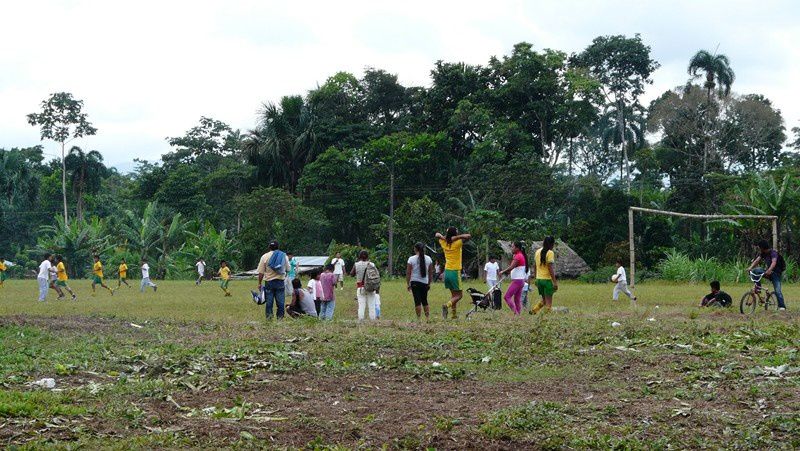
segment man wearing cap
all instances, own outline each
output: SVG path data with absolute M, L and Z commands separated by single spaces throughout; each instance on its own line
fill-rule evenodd
M 278 319 L 283 319 L 285 311 L 285 281 L 287 273 L 289 270 L 289 261 L 287 255 L 280 250 L 277 242 L 274 241 L 269 244 L 269 250 L 261 258 L 258 265 L 258 286 L 261 293 L 260 299 L 254 298 L 258 304 L 266 303 L 266 319 L 272 319 L 273 301 L 277 307 L 276 315 Z

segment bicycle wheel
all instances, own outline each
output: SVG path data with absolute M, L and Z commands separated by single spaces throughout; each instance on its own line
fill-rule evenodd
M 766 311 L 773 310 L 777 310 L 777 300 L 773 293 L 770 292 L 767 296 L 765 302 L 764 307 Z
M 751 291 L 747 291 L 742 297 L 740 301 L 740 312 L 743 314 L 750 314 L 754 312 L 757 304 L 757 296 Z

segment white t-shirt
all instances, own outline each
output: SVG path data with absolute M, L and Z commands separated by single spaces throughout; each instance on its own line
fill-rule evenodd
M 313 299 L 317 299 L 317 289 L 316 291 L 317 281 L 314 279 L 310 279 L 308 282 L 307 286 L 307 290 L 313 297 Z
M 428 284 L 431 276 L 430 271 L 430 267 L 432 263 L 432 257 L 425 255 L 425 265 L 426 275 L 424 278 L 420 275 L 419 256 L 415 255 L 408 258 L 407 264 L 411 265 L 412 269 L 410 281 L 413 282 L 420 282 L 426 284 Z
M 39 266 L 39 272 L 37 278 L 49 280 L 50 279 L 52 264 L 49 260 L 44 260 Z
M 299 301 L 301 310 L 308 315 L 315 316 L 317 315 L 316 308 L 314 301 L 315 300 L 310 293 L 304 290 L 300 290 L 301 294 Z
M 489 280 L 494 280 L 494 281 L 498 280 L 499 264 L 496 262 L 487 262 L 484 267 L 484 271 L 486 272 L 486 279 Z
M 626 272 L 623 266 L 620 266 L 617 271 L 616 273 L 617 277 L 617 283 L 622 282 L 627 283 L 626 278 Z
M 145 263 L 141 265 L 141 268 L 142 278 L 149 278 L 149 265 L 146 263 Z
M 343 274 L 344 270 L 344 267 L 345 263 L 343 259 L 339 258 L 334 258 L 331 263 L 332 264 L 334 265 L 334 269 L 333 273 L 336 274 Z
M 205 271 L 206 265 L 203 261 L 200 261 L 196 263 L 197 270 L 199 275 L 202 276 L 203 276 Z

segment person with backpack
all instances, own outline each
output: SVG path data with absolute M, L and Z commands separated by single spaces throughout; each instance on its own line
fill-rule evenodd
M 260 296 L 254 295 L 254 299 L 258 305 L 266 304 L 265 310 L 266 318 L 270 321 L 273 317 L 273 303 L 277 307 L 276 318 L 283 319 L 285 312 L 285 281 L 287 273 L 289 270 L 289 260 L 286 254 L 279 249 L 279 245 L 277 241 L 272 241 L 269 245 L 268 252 L 261 256 L 258 266 L 258 288 Z
M 786 310 L 784 298 L 782 293 L 781 280 L 782 275 L 786 268 L 786 264 L 784 258 L 776 250 L 772 248 L 766 240 L 761 240 L 756 244 L 759 252 L 747 270 L 748 272 L 755 268 L 759 263 L 763 262 L 766 269 L 764 276 L 772 282 L 774 288 L 773 290 L 778 302 L 778 308 L 782 311 Z
M 365 311 L 368 307 L 369 316 L 370 320 L 375 320 L 377 316 L 376 309 L 376 301 L 377 293 L 380 288 L 380 274 L 375 264 L 370 261 L 366 250 L 361 250 L 358 255 L 359 260 L 354 264 L 350 274 L 355 277 L 357 283 L 358 317 L 360 322 L 365 319 Z

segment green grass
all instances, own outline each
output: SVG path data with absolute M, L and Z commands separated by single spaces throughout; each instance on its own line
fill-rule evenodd
M 638 306 L 610 302 L 611 286 L 564 282 L 553 303 L 570 311 L 514 318 L 507 309 L 463 320 L 468 305 L 465 299 L 458 321 L 443 321 L 437 312 L 448 296 L 441 284 L 431 291 L 433 317 L 430 323 L 416 323 L 411 297 L 400 280 L 383 284 L 381 322 L 357 324 L 352 280 L 346 291 L 337 291 L 336 319 L 332 323 L 304 320 L 265 321 L 263 311 L 249 300 L 254 281 L 232 282 L 233 298 L 224 298 L 216 283 L 160 282 L 158 293 L 121 289 L 113 298 L 106 292 L 91 298 L 87 281 L 72 281 L 80 300 L 37 302 L 35 282 L 11 280 L 0 291 L 0 443 L 33 448 L 150 448 L 154 447 L 237 448 L 306 447 L 310 449 L 393 448 L 625 448 L 795 448 L 800 445 L 800 318 L 791 310 L 782 314 L 760 311 L 746 317 L 734 310 L 699 309 L 695 305 L 708 288 L 704 285 L 649 282 L 637 286 Z M 58 391 L 43 390 L 29 384 L 42 377 L 55 377 Z M 800 295 L 797 286 L 785 287 L 789 308 Z M 764 368 L 783 366 L 786 374 L 769 375 Z M 723 287 L 736 298 L 746 285 Z

